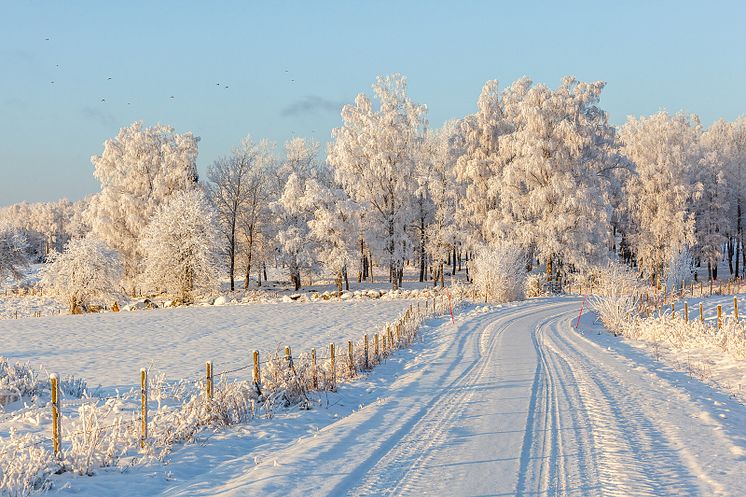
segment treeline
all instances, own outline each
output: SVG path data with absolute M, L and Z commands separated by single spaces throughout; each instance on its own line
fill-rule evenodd
M 707 129 L 692 115 L 660 113 L 647 117 L 631 118 L 622 127 L 613 127 L 599 104 L 604 82 L 585 83 L 567 76 L 556 89 L 522 78 L 500 92 L 496 81 L 487 81 L 479 97 L 475 113 L 430 129 L 425 106 L 411 101 L 404 76 L 378 77 L 371 96 L 362 93 L 341 111 L 342 124 L 333 131 L 325 154 L 316 141 L 294 137 L 279 150 L 269 141 L 248 138 L 209 167 L 206 177 L 198 178 L 196 163 L 199 139 L 190 133 L 179 134 L 167 126 L 144 127 L 140 122 L 121 130 L 92 161 L 101 190 L 86 201 L 58 209 L 57 221 L 35 221 L 44 217 L 14 205 L 1 211 L 6 222 L 46 241 L 39 251 L 58 250 L 69 238 L 94 237 L 121 257 L 124 288 L 146 280 L 151 289 L 175 291 L 174 286 L 192 289 L 202 281 L 213 285 L 216 277 L 200 278 L 201 272 L 229 274 L 232 287 L 265 281 L 267 265 L 281 265 L 297 289 L 303 276 L 322 272 L 333 275 L 340 289 L 352 279 L 368 279 L 374 267 L 384 268 L 393 288 L 401 285 L 405 264 L 417 265 L 420 279 L 443 283 L 446 271 L 468 270 L 468 256 L 487 246 L 516 245 L 524 254 L 527 268 L 540 263 L 550 278 L 560 281 L 568 273 L 618 257 L 653 282 L 661 282 L 684 257 L 709 268 L 710 277 L 717 278 L 717 263 L 728 258 L 732 275 L 744 273 L 742 210 L 746 193 L 746 120 L 718 121 Z M 144 276 L 162 267 L 159 281 Z M 199 191 L 187 201 L 182 196 Z M 166 283 L 167 273 L 177 278 Z

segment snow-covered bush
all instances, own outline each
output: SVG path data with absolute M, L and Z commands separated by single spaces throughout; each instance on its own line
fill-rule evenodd
M 531 298 L 538 297 L 545 294 L 545 283 L 546 277 L 541 274 L 531 274 L 526 277 L 524 288 L 524 293 L 526 297 Z
M 721 329 L 698 320 L 692 320 L 687 323 L 683 320 L 669 315 L 659 316 L 660 317 L 638 318 L 629 320 L 621 329 L 624 336 L 632 339 L 663 343 L 677 349 L 700 348 L 712 347 L 728 354 L 738 360 L 746 360 L 746 322 L 732 319 L 725 319 Z
M 26 398 L 32 400 L 36 397 L 44 396 L 45 398 L 49 396 L 50 386 L 47 373 L 44 369 L 33 370 L 28 363 L 11 363 L 5 357 L 0 357 L 0 408 L 6 404 Z M 66 375 L 60 379 L 59 387 L 64 398 L 79 398 L 83 396 L 88 388 L 85 380 L 71 375 Z
M 687 248 L 684 248 L 673 255 L 670 260 L 668 267 L 665 273 L 667 288 L 672 290 L 681 287 L 682 282 L 685 282 L 691 279 L 694 272 L 694 259 L 691 253 Z
M 638 312 L 638 300 L 634 295 L 617 294 L 606 296 L 597 296 L 591 297 L 591 306 L 598 314 L 600 321 L 616 336 L 622 334 L 626 325 L 629 321 L 637 316 Z
M 184 302 L 192 302 L 195 291 L 213 289 L 218 286 L 222 272 L 214 212 L 201 189 L 174 193 L 158 210 L 143 234 L 140 244 L 140 251 L 144 256 L 143 265 L 142 282 L 154 290 L 166 290 L 176 295 Z
M 510 244 L 503 244 L 497 247 L 483 247 L 471 263 L 471 268 L 473 272 L 473 283 L 477 291 L 489 301 L 495 303 L 507 302 L 517 300 L 523 297 L 524 287 L 526 277 L 525 254 L 518 246 Z
M 19 435 L 12 429 L 9 437 L 3 439 L 2 449 L 0 449 L 0 495 L 7 495 L 13 497 L 24 497 L 36 492 L 40 492 L 51 488 L 51 483 L 48 479 L 51 474 L 58 470 L 60 466 L 51 452 L 30 434 Z
M 46 291 L 67 305 L 70 313 L 93 304 L 103 305 L 119 296 L 118 290 L 122 274 L 122 266 L 118 253 L 90 234 L 84 238 L 71 240 L 67 245 L 63 253 L 54 253 L 49 257 L 47 265 L 41 269 L 41 284 Z
M 21 231 L 7 223 L 2 223 L 0 226 L 0 282 L 9 276 L 19 280 L 22 276 L 22 270 L 28 266 L 28 259 L 27 255 L 28 243 L 26 238 Z

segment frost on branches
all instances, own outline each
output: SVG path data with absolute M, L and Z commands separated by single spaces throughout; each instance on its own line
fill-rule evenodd
M 139 248 L 144 257 L 142 262 L 143 270 L 141 280 L 150 290 L 165 291 L 174 294 L 184 302 L 191 302 L 196 291 L 214 289 L 218 287 L 223 271 L 219 255 L 218 236 L 213 208 L 208 202 L 204 193 L 200 190 L 191 190 L 172 194 L 158 209 L 143 233 Z
M 504 243 L 494 247 L 484 247 L 480 249 L 472 263 L 473 283 L 479 295 L 484 297 L 487 302 L 500 303 L 522 299 L 524 290 L 526 277 L 526 259 L 525 252 L 515 244 Z
M 333 140 L 329 147 L 328 160 L 334 171 L 336 179 L 352 200 L 365 207 L 364 229 L 376 252 L 387 263 L 393 290 L 399 287 L 403 274 L 404 261 L 412 244 L 407 229 L 414 217 L 414 204 L 416 184 L 412 179 L 416 173 L 416 164 L 423 141 L 426 125 L 426 107 L 412 102 L 407 94 L 406 78 L 400 75 L 379 77 L 372 88 L 379 105 L 376 110 L 372 101 L 364 94 L 358 94 L 353 105 L 347 105 L 342 109 L 343 126 L 332 131 Z
M 46 291 L 66 304 L 71 313 L 82 311 L 94 304 L 102 306 L 118 297 L 122 272 L 122 265 L 117 252 L 111 249 L 103 242 L 91 234 L 84 238 L 71 240 L 62 253 L 52 253 L 48 259 L 48 263 L 41 269 L 41 284 Z
M 319 182 L 324 174 L 316 160 L 318 143 L 296 138 L 286 143 L 286 158 L 279 171 L 281 176 L 287 175 L 287 179 L 276 202 L 271 205 L 275 218 L 277 231 L 277 238 L 280 260 L 288 269 L 291 281 L 296 291 L 301 287 L 301 271 L 309 271 L 314 268 L 316 248 L 310 235 L 309 223 L 319 205 L 319 198 L 322 188 Z
M 190 133 L 176 134 L 172 127 L 159 125 L 145 129 L 140 121 L 128 127 L 121 129 L 116 138 L 105 141 L 103 154 L 90 158 L 95 168 L 94 174 L 101 184 L 101 190 L 90 201 L 89 216 L 94 234 L 120 253 L 123 258 L 126 278 L 131 281 L 139 272 L 137 249 L 142 230 L 149 222 L 162 202 L 173 193 L 196 188 L 198 177 L 196 163 L 199 139 Z
M 22 277 L 22 270 L 28 266 L 28 259 L 27 255 L 28 245 L 27 239 L 19 229 L 14 227 L 7 223 L 2 223 L 0 226 L 0 284 L 6 277 L 11 277 L 17 280 Z

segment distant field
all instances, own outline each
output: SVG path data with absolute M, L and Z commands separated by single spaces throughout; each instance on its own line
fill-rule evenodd
M 43 365 L 51 371 L 83 377 L 91 387 L 131 386 L 137 381 L 139 369 L 151 364 L 170 378 L 188 377 L 202 370 L 205 360 L 214 360 L 216 372 L 248 363 L 253 349 L 266 353 L 289 344 L 295 353 L 306 352 L 312 347 L 326 347 L 332 340 L 340 344 L 350 338 L 356 338 L 395 318 L 411 302 L 403 300 L 362 300 L 352 302 L 258 304 L 214 307 L 196 307 L 77 316 L 58 316 L 32 319 L 0 320 L 0 355 L 15 361 L 27 361 L 34 367 Z

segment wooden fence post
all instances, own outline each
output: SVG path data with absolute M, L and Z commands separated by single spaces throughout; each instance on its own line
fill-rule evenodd
M 330 361 L 332 390 L 336 390 L 336 368 L 335 347 L 334 343 L 330 343 Z
M 722 305 L 718 303 L 717 308 L 717 326 L 718 330 L 721 329 L 722 325 Z
M 285 346 L 284 351 L 285 358 L 287 365 L 288 369 L 291 369 L 293 366 L 291 351 L 291 349 L 289 346 Z
M 364 367 L 366 370 L 369 369 L 369 341 L 368 336 L 366 333 L 364 336 Z M 419 302 L 418 305 L 419 307 Z
M 401 329 L 402 321 L 398 321 L 396 325 L 396 336 L 397 344 L 400 344 L 401 342 Z
M 146 442 L 148 435 L 148 395 L 147 372 L 146 368 L 141 368 L 140 373 L 141 397 L 141 430 L 140 447 L 145 449 Z
M 252 354 L 253 358 L 253 362 L 252 379 L 255 390 L 257 395 L 261 395 L 261 386 L 260 358 L 258 350 L 254 350 Z
M 685 301 L 684 304 L 684 319 L 686 324 L 688 324 L 689 320 L 689 313 L 688 302 Z
M 379 352 L 379 335 L 377 332 L 374 336 L 374 357 L 376 362 L 380 361 Z
M 736 320 L 737 323 L 738 321 L 738 297 L 733 297 L 733 315 L 735 316 Z
M 703 304 L 704 303 L 700 302 L 699 307 L 700 322 L 703 323 L 704 323 Z
M 61 449 L 61 416 L 60 409 L 59 386 L 59 380 L 57 374 L 54 373 L 50 374 L 51 398 L 52 428 L 53 450 L 55 457 L 59 457 Z
M 354 362 L 353 349 L 353 344 L 352 340 L 348 340 L 348 361 L 350 372 L 350 373 L 354 375 L 356 371 Z
M 311 356 L 312 378 L 312 388 L 317 391 L 318 388 L 317 366 L 316 361 L 316 349 L 312 347 L 311 352 Z
M 673 302 L 671 302 L 671 310 L 672 318 L 676 317 L 675 316 L 675 303 Z
M 213 397 L 213 365 L 212 361 L 206 361 L 206 397 L 211 400 Z

